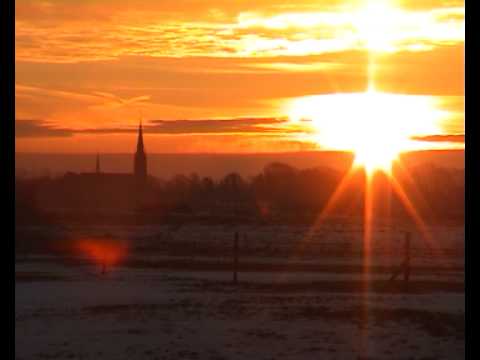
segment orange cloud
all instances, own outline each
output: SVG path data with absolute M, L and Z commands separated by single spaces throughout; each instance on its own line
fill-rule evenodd
M 145 2 L 139 7 L 129 3 L 117 5 L 110 2 L 93 3 L 63 2 L 41 2 L 19 1 L 17 5 L 16 29 L 17 59 L 27 61 L 67 62 L 96 61 L 115 59 L 123 55 L 170 56 L 262 57 L 295 55 L 300 56 L 352 50 L 365 50 L 368 46 L 362 38 L 364 24 L 359 23 L 358 4 L 352 3 L 341 6 L 331 6 L 324 10 L 317 3 L 314 11 L 312 2 L 306 2 L 294 12 L 283 1 L 271 2 L 266 6 L 241 1 L 236 6 L 225 2 L 204 4 L 207 11 L 198 13 L 193 12 L 199 5 L 188 1 L 182 13 L 178 7 Z M 388 22 L 391 33 L 385 31 L 377 32 L 389 37 L 390 51 L 410 50 L 417 51 L 426 51 L 438 45 L 455 44 L 464 41 L 464 10 L 462 6 L 432 9 L 412 10 L 396 8 Z M 384 18 L 385 14 L 373 14 L 369 22 Z M 236 8 L 238 12 L 233 15 L 231 10 Z
M 360 1 L 272 0 L 215 0 L 209 1 L 181 0 L 165 2 L 152 0 L 58 1 L 17 0 L 16 5 L 16 110 L 18 119 L 45 119 L 46 123 L 26 122 L 19 124 L 24 134 L 42 134 L 50 137 L 47 145 L 41 137 L 22 137 L 17 146 L 24 150 L 40 149 L 88 151 L 94 147 L 94 138 L 103 131 L 111 135 L 110 129 L 125 129 L 137 124 L 139 119 L 189 120 L 185 123 L 169 122 L 157 127 L 170 135 L 155 135 L 155 149 L 161 151 L 168 149 L 184 150 L 178 137 L 188 137 L 189 149 L 196 151 L 201 147 L 215 150 L 252 149 L 293 149 L 309 142 L 296 136 L 300 130 L 283 127 L 283 135 L 265 124 L 263 129 L 243 127 L 241 136 L 225 130 L 226 124 L 214 122 L 220 118 L 280 118 L 285 116 L 283 104 L 296 98 L 321 94 L 363 92 L 373 79 L 377 89 L 385 92 L 434 96 L 451 117 L 441 126 L 446 134 L 463 134 L 463 83 L 464 1 L 408 0 L 391 0 L 396 7 L 388 20 L 393 20 L 374 42 L 365 38 L 373 27 L 362 22 Z M 199 135 L 188 133 L 187 128 L 198 129 L 203 126 L 231 136 L 230 141 L 220 139 L 211 134 L 203 145 Z M 107 141 L 107 148 L 125 152 L 129 147 L 120 142 L 127 134 L 120 134 Z M 369 72 L 372 51 L 376 53 L 374 77 Z M 381 16 L 371 17 L 373 24 L 384 21 Z M 215 119 L 211 123 L 203 124 L 204 119 Z M 90 128 L 91 134 L 77 132 Z

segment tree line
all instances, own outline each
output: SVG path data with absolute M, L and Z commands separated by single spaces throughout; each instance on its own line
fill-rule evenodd
M 150 178 L 141 201 L 132 202 L 136 214 L 161 215 L 165 217 L 174 215 L 213 217 L 229 216 L 239 219 L 254 219 L 267 220 L 282 217 L 298 218 L 303 217 L 314 217 L 324 212 L 331 216 L 364 216 L 366 195 L 373 198 L 374 213 L 379 217 L 386 216 L 408 217 L 412 215 L 407 200 L 423 218 L 435 220 L 452 219 L 462 220 L 464 213 L 464 193 L 463 170 L 447 169 L 424 164 L 407 170 L 395 166 L 391 174 L 395 179 L 395 186 L 386 174 L 379 174 L 369 180 L 361 169 L 350 172 L 346 169 L 342 171 L 326 167 L 299 169 L 284 163 L 270 163 L 259 174 L 247 178 L 233 172 L 217 180 L 210 177 L 202 177 L 197 174 L 177 175 L 165 180 Z M 116 201 L 110 208 L 105 207 L 111 202 L 133 197 L 134 191 L 126 191 L 121 187 L 114 187 L 115 180 L 109 180 L 101 186 L 95 181 L 88 182 L 79 177 L 74 184 L 68 176 L 56 177 L 45 177 L 30 179 L 16 178 L 16 224 L 44 223 L 52 211 L 60 212 L 66 209 L 92 211 L 102 209 L 113 212 L 120 207 Z M 103 203 L 99 200 L 108 192 L 109 196 Z

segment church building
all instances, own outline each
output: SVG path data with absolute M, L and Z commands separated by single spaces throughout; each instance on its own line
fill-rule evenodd
M 140 123 L 139 128 L 138 134 L 137 147 L 134 159 L 134 175 L 139 183 L 145 182 L 147 178 L 147 160 L 145 151 L 144 147 L 143 136 L 143 132 L 142 123 Z
M 38 193 L 38 200 L 45 208 L 53 210 L 89 210 L 112 212 L 131 212 L 146 204 L 148 200 L 152 201 L 154 190 L 154 180 L 148 175 L 147 164 L 147 157 L 144 144 L 142 123 L 139 123 L 136 151 L 133 157 L 133 173 L 110 173 L 102 171 L 100 154 L 96 155 L 95 171 L 82 173 L 67 172 L 64 176 L 54 180 Z

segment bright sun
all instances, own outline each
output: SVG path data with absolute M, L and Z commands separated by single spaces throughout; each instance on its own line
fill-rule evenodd
M 375 55 L 390 51 L 395 44 L 402 41 L 402 36 L 418 19 L 410 20 L 411 16 L 395 5 L 395 1 L 375 0 L 365 0 L 354 14 L 351 22 L 366 51 L 370 54 L 368 68 L 368 90 L 360 93 L 340 93 L 310 96 L 294 99 L 288 102 L 286 111 L 293 122 L 303 120 L 302 125 L 310 124 L 311 136 L 307 136 L 308 140 L 312 140 L 324 148 L 351 151 L 355 154 L 355 165 L 364 167 L 369 174 L 378 170 L 390 173 L 392 164 L 402 152 L 426 147 L 412 138 L 441 133 L 441 122 L 447 114 L 437 108 L 433 97 L 426 96 L 384 93 L 375 90 Z
M 402 151 L 413 150 L 415 143 L 411 137 L 438 133 L 438 121 L 443 113 L 435 109 L 431 97 L 382 93 L 373 90 L 361 93 L 349 93 L 309 96 L 296 99 L 289 103 L 288 108 L 289 117 L 294 121 L 307 120 L 314 134 L 314 140 L 324 148 L 352 151 L 355 155 L 355 165 L 364 167 L 369 173 L 379 170 L 389 173 L 392 163 Z
M 401 39 L 403 34 L 410 24 L 409 19 L 410 15 L 399 8 L 391 1 L 379 0 L 367 0 L 358 11 L 354 13 L 354 17 L 352 20 L 352 24 L 367 50 L 375 52 L 391 51 L 395 43 Z

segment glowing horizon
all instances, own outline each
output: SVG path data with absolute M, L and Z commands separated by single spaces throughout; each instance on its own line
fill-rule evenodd
M 356 104 L 354 97 L 388 99 L 390 104 L 405 113 L 417 110 L 426 115 L 428 131 L 416 131 L 417 125 L 408 131 L 411 137 L 425 137 L 401 145 L 399 149 L 463 148 L 463 141 L 447 142 L 443 137 L 463 135 L 463 71 L 464 9 L 462 1 L 433 4 L 431 2 L 360 0 L 317 4 L 314 0 L 302 0 L 294 6 L 289 6 L 282 0 L 272 0 L 259 4 L 244 0 L 235 5 L 221 0 L 200 4 L 189 0 L 180 8 L 172 3 L 156 4 L 144 0 L 133 6 L 127 3 L 70 1 L 64 2 L 21 0 L 16 2 L 16 150 L 27 152 L 129 152 L 135 137 L 133 130 L 143 113 L 149 150 L 153 152 L 171 151 L 176 152 L 274 152 L 333 149 L 359 150 L 359 144 L 348 147 L 321 134 L 324 126 L 306 99 L 329 99 L 336 103 L 339 97 Z M 382 127 L 377 120 L 369 120 L 364 111 L 362 117 L 369 137 Z M 273 118 L 297 117 L 302 112 L 312 122 L 292 121 L 271 122 Z M 246 119 L 258 120 L 228 123 L 218 123 L 218 119 Z M 322 104 L 331 117 L 331 105 L 322 100 Z M 305 109 L 292 109 L 292 104 L 306 105 Z M 382 114 L 386 109 L 374 109 L 373 113 Z M 193 121 L 211 121 L 197 126 Z M 75 19 L 68 17 L 67 13 L 76 13 Z

